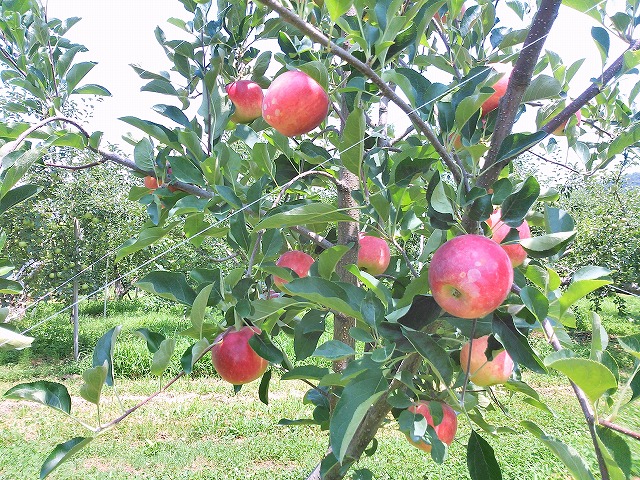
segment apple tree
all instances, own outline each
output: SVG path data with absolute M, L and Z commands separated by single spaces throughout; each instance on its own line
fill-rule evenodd
M 365 454 L 374 454 L 379 426 L 389 420 L 437 462 L 445 462 L 454 418 L 471 426 L 466 450 L 471 479 L 495 479 L 503 475 L 487 438 L 500 432 L 482 413 L 504 393 L 522 395 L 544 410 L 544 398 L 523 380 L 522 372 L 561 373 L 570 382 L 591 435 L 596 462 L 591 466 L 561 439 L 550 438 L 533 420 L 522 421 L 521 428 L 553 450 L 574 478 L 594 478 L 593 467 L 603 479 L 631 477 L 628 439 L 639 436 L 615 422 L 617 413 L 640 394 L 640 336 L 620 338 L 619 345 L 637 358 L 634 372 L 621 379 L 597 314 L 589 359 L 575 352 L 566 330 L 576 325 L 570 307 L 579 299 L 611 282 L 609 270 L 594 265 L 576 269 L 565 285 L 552 267 L 576 235 L 569 213 L 550 204 L 558 195 L 542 187 L 534 176 L 514 177 L 512 162 L 526 151 L 551 152 L 561 135 L 582 160 L 585 171 L 601 170 L 638 145 L 637 87 L 626 93 L 619 82 L 638 70 L 638 4 L 631 1 L 615 12 L 596 2 L 571 0 L 564 3 L 597 23 L 587 44 L 606 64 L 602 74 L 583 92 L 568 91 L 583 62 L 567 65 L 544 45 L 562 2 L 465 2 L 455 0 L 181 1 L 189 18 L 168 20 L 183 32 L 175 40 L 159 26 L 154 34 L 172 65 L 171 72 L 156 72 L 152 66 L 135 66 L 144 91 L 166 94 L 166 102 L 153 108 L 165 119 L 161 122 L 130 116 L 121 119 L 139 130 L 131 159 L 101 147 L 101 133 L 64 116 L 63 105 L 70 94 L 104 94 L 105 88 L 81 83 L 93 63 L 75 61 L 82 47 L 68 43 L 63 33 L 75 20 L 48 19 L 36 1 L 2 1 L 2 80 L 20 89 L 45 116 L 38 123 L 3 126 L 3 179 L 18 178 L 56 144 L 94 152 L 107 162 L 157 179 L 158 189 L 132 187 L 129 198 L 146 206 L 148 221 L 119 249 L 121 257 L 143 250 L 179 228 L 190 242 L 212 237 L 224 241 L 239 263 L 229 270 L 215 264 L 190 271 L 153 271 L 138 280 L 138 287 L 191 308 L 193 346 L 181 353 L 184 372 L 161 388 L 168 388 L 210 350 L 224 347 L 226 336 L 253 326 L 250 348 L 271 365 L 260 379 L 260 399 L 267 403 L 270 378 L 302 379 L 311 387 L 306 397 L 315 407 L 312 419 L 291 420 L 329 430 L 328 451 L 308 478 L 372 477 L 357 461 Z M 115 383 L 112 354 L 119 329 L 111 330 L 98 342 L 82 396 L 99 407 L 102 385 Z M 85 435 L 56 446 L 41 468 L 42 478 L 94 439 L 136 411 L 136 406 L 107 422 L 98 419 Z M 38 401 L 70 413 L 72 401 L 62 383 L 39 382 L 14 386 L 5 397 Z M 174 339 L 146 332 L 154 358 L 152 373 L 160 376 L 175 348 Z M 543 335 L 556 351 L 542 359 L 528 340 L 534 332 Z M 278 260 L 286 251 L 298 251 L 315 259 L 309 267 Z M 624 40 L 629 48 L 616 59 L 607 58 L 612 34 Z M 222 310 L 225 324 L 204 322 L 206 309 Z M 489 239 L 500 223 L 509 227 L 501 245 Z M 295 345 L 292 359 L 276 345 L 286 337 Z M 253 82 L 264 90 L 261 117 L 252 102 L 258 96 Z M 436 255 L 453 238 L 459 246 L 454 255 Z M 515 246 L 527 254 L 516 261 L 506 250 Z M 525 221 L 538 228 L 533 236 L 520 232 Z M 484 349 L 473 348 L 473 339 L 487 343 Z M 368 244 L 388 246 L 373 254 Z M 326 329 L 333 339 L 319 343 Z M 490 307 L 469 310 L 476 302 Z

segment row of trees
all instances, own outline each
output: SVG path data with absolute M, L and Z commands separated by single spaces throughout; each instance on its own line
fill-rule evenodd
M 78 19 L 52 20 L 35 0 L 1 0 L 0 77 L 24 95 L 15 108 L 29 108 L 34 116 L 3 125 L 0 203 L 20 189 L 24 199 L 39 189 L 18 182 L 55 147 L 68 147 L 98 155 L 101 160 L 170 183 L 153 191 L 133 186 L 128 197 L 146 206 L 148 220 L 118 249 L 119 259 L 159 244 L 179 227 L 193 241 L 211 235 L 222 238 L 239 261 L 238 267 L 148 272 L 136 285 L 189 307 L 194 343 L 182 354 L 183 376 L 207 352 L 224 343 L 215 333 L 254 326 L 251 348 L 291 379 L 303 379 L 311 388 L 306 398 L 315 405 L 313 418 L 300 420 L 329 430 L 330 447 L 308 478 L 343 479 L 353 467 L 355 478 L 371 478 L 371 472 L 356 468 L 361 455 L 375 453 L 377 431 L 392 412 L 400 430 L 429 451 L 436 462 L 446 461 L 446 444 L 434 427 L 455 413 L 472 427 L 466 450 L 471 479 L 497 479 L 503 476 L 487 438 L 501 431 L 484 419 L 483 412 L 497 398 L 490 386 L 470 387 L 469 363 L 460 362 L 462 344 L 488 334 L 485 362 L 504 349 L 519 367 L 504 387 L 545 410 L 544 399 L 520 377 L 519 371 L 561 372 L 571 383 L 593 442 L 595 464 L 590 465 L 560 439 L 552 439 L 532 421 L 523 421 L 521 427 L 554 451 L 574 478 L 592 479 L 594 465 L 603 479 L 632 476 L 628 438 L 635 436 L 615 421 L 625 404 L 640 396 L 640 360 L 628 379 L 622 377 L 607 350 L 608 339 L 595 315 L 590 359 L 576 354 L 564 329 L 576 325 L 570 307 L 581 298 L 611 282 L 609 269 L 592 266 L 572 270 L 566 283 L 552 267 L 577 234 L 568 212 L 553 206 L 534 176 L 514 177 L 512 162 L 525 151 L 550 152 L 555 141 L 550 134 L 563 131 L 589 172 L 605 167 L 621 155 L 637 151 L 638 127 L 635 100 L 639 88 L 621 93 L 617 80 L 638 71 L 638 2 L 626 2 L 618 12 L 590 0 L 564 2 L 598 22 L 589 41 L 607 64 L 602 76 L 570 103 L 566 94 L 582 63 L 567 65 L 543 46 L 554 24 L 561 1 L 543 0 L 536 5 L 517 1 L 464 3 L 454 0 L 180 1 L 191 18 L 169 20 L 191 39 L 173 40 L 159 27 L 155 36 L 173 66 L 170 73 L 135 66 L 144 90 L 167 95 L 167 102 L 154 108 L 167 119 L 162 124 L 131 116 L 122 119 L 140 131 L 132 160 L 103 147 L 99 133 L 66 116 L 63 107 L 73 95 L 108 95 L 105 87 L 81 83 L 94 64 L 76 60 L 83 47 L 69 42 L 64 34 Z M 504 241 L 521 243 L 531 259 L 514 270 L 514 283 L 483 318 L 458 318 L 442 309 L 428 280 L 432 255 L 449 239 L 466 234 L 490 234 L 488 219 L 497 207 L 511 232 Z M 286 85 L 276 100 L 265 100 L 262 118 L 235 125 L 229 118 L 240 106 L 231 104 L 224 86 L 243 77 L 265 88 L 290 69 L 304 71 L 325 94 L 328 119 L 312 132 L 281 129 L 283 119 L 299 127 L 317 104 L 298 109 L 312 96 L 287 97 Z M 80 395 L 99 407 L 103 385 L 114 386 L 113 351 L 119 331 L 116 327 L 99 340 Z M 59 444 L 42 466 L 42 477 L 137 410 L 137 405 L 110 421 L 87 425 L 87 434 Z M 62 383 L 40 382 L 14 386 L 6 396 L 37 401 L 71 414 L 71 398 Z M 385 239 L 392 253 L 388 268 L 378 277 L 357 268 L 361 231 Z M 175 348 L 175 340 L 145 331 L 154 359 L 151 372 L 161 376 Z M 304 279 L 274 262 L 287 250 L 302 250 L 316 260 Z M 526 109 L 546 110 L 528 133 L 511 133 L 516 120 Z M 387 113 L 393 102 L 413 124 L 407 131 L 395 134 Z M 534 210 L 540 230 L 532 239 L 520 240 L 516 230 Z M 540 331 L 556 351 L 542 360 L 527 339 Z M 611 34 L 628 43 L 629 49 L 616 60 L 607 59 Z M 288 358 L 270 339 L 292 334 L 296 358 Z M 619 339 L 621 346 L 640 359 L 640 336 Z M 273 369 L 267 369 L 261 378 L 260 399 L 266 402 Z M 224 312 L 225 325 L 205 323 L 208 308 Z M 282 296 L 271 295 L 273 274 L 286 280 Z M 309 357 L 333 361 L 333 369 L 307 365 Z M 507 9 L 522 21 L 518 26 L 499 21 Z M 327 325 L 333 325 L 333 340 L 317 345 Z M 431 400 L 431 422 L 418 406 Z M 579 110 L 590 119 L 578 126 L 575 115 Z M 485 297 L 495 296 L 493 288 L 485 286 Z M 477 280 L 477 270 L 461 272 Z

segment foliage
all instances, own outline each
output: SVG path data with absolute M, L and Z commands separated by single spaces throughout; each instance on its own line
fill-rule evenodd
M 166 335 L 143 327 L 136 331 L 146 342 L 151 359 L 150 372 L 162 381 L 176 352 L 184 370 L 157 389 L 160 394 L 186 374 L 216 344 L 219 331 L 254 323 L 263 333 L 252 338 L 251 347 L 272 365 L 260 382 L 258 397 L 267 404 L 272 371 L 285 370 L 283 378 L 304 379 L 311 388 L 304 397 L 315 406 L 311 417 L 285 422 L 328 429 L 330 450 L 310 478 L 343 479 L 363 455 L 374 454 L 379 429 L 392 412 L 398 429 L 432 445 L 431 456 L 438 463 L 446 462 L 446 447 L 418 415 L 409 421 L 403 411 L 419 398 L 446 402 L 459 412 L 469 433 L 467 454 L 470 478 L 502 478 L 500 463 L 486 438 L 506 430 L 488 415 L 498 400 L 491 390 L 470 388 L 459 364 L 459 350 L 468 337 L 493 334 L 492 349 L 504 347 L 520 368 L 504 387 L 547 413 L 545 399 L 519 376 L 522 371 L 560 374 L 572 382 L 593 440 L 602 477 L 629 478 L 631 459 L 624 438 L 600 429 L 639 396 L 640 340 L 637 334 L 618 339 L 621 347 L 637 360 L 626 384 L 610 351 L 609 338 L 597 314 L 591 315 L 592 337 L 588 358 L 575 352 L 565 330 L 576 326 L 573 304 L 612 282 L 610 269 L 589 265 L 574 269 L 564 283 L 552 266 L 567 250 L 576 235 L 575 222 L 533 178 L 512 176 L 512 160 L 532 148 L 553 149 L 558 142 L 549 135 L 581 109 L 593 120 L 585 126 L 570 121 L 565 133 L 589 174 L 612 163 L 619 154 L 637 155 L 638 116 L 633 102 L 639 88 L 623 93 L 617 83 L 640 62 L 633 39 L 635 5 L 614 14 L 596 5 L 567 2 L 631 44 L 576 101 L 566 104 L 566 96 L 582 62 L 567 66 L 552 52 L 541 52 L 561 1 L 543 0 L 537 12 L 522 2 L 476 3 L 462 11 L 462 1 L 330 0 L 324 2 L 181 1 L 192 20 L 170 19 L 191 40 L 172 40 L 159 26 L 154 34 L 172 64 L 171 74 L 134 67 L 144 83 L 142 90 L 165 94 L 169 103 L 154 107 L 166 120 L 162 124 L 127 115 L 123 120 L 139 130 L 132 160 L 101 147 L 101 132 L 86 132 L 75 120 L 59 116 L 70 94 L 108 94 L 104 87 L 79 84 L 94 64 L 73 61 L 81 46 L 71 45 L 61 36 L 74 21 L 48 20 L 37 3 L 28 1 L 0 3 L 4 36 L 3 81 L 28 92 L 24 100 L 45 117 L 39 125 L 6 123 L 0 136 L 5 142 L 3 191 L 12 187 L 55 146 L 73 148 L 161 181 L 157 190 L 132 185 L 127 198 L 144 206 L 149 218 L 118 248 L 118 263 L 152 246 L 171 256 L 172 249 L 161 243 L 178 232 L 199 248 L 205 240 L 223 239 L 238 264 L 178 271 L 159 269 L 146 273 L 135 285 L 188 309 L 187 347 Z M 505 223 L 515 229 L 533 209 L 540 234 L 520 241 L 513 233 L 505 241 L 519 241 L 531 259 L 516 271 L 512 292 L 498 309 L 483 319 L 465 320 L 444 313 L 430 294 L 427 279 L 431 255 L 449 238 L 465 232 L 489 232 L 486 221 L 497 206 Z M 248 76 L 265 88 L 282 72 L 302 69 L 330 93 L 332 114 L 319 130 L 292 140 L 268 126 L 264 119 L 237 125 L 229 120 L 234 108 L 224 93 L 225 83 Z M 96 417 L 83 434 L 58 445 L 42 466 L 41 478 L 147 402 L 103 420 L 100 400 L 113 385 L 120 329 L 116 326 L 99 338 L 89 366 L 82 374 L 81 397 L 96 405 Z M 562 438 L 555 438 L 528 417 L 517 426 L 551 450 L 575 478 L 593 478 L 590 465 Z M 356 267 L 359 231 L 375 233 L 393 246 L 393 258 L 384 275 L 374 277 Z M 34 383 L 17 385 L 4 394 L 9 398 L 34 400 L 54 408 L 69 394 L 64 384 Z M 308 276 L 300 279 L 273 263 L 283 251 L 294 249 L 313 254 L 316 261 Z M 514 67 L 499 109 L 482 111 L 499 77 L 491 62 Z M 392 101 L 414 125 L 396 137 L 382 107 Z M 514 121 L 526 110 L 554 112 L 538 116 L 538 124 L 511 134 Z M 555 351 L 543 358 L 533 349 L 528 337 L 542 333 Z M 608 59 L 609 33 L 599 26 L 592 31 L 596 50 Z M 271 295 L 273 274 L 288 280 L 280 297 Z M 614 140 L 587 142 L 589 133 L 605 131 Z M 279 347 L 286 336 L 294 338 L 293 355 Z M 499 20 L 509 12 L 520 18 L 508 27 Z M 307 363 L 330 360 L 334 370 Z M 358 469 L 355 476 L 372 478 L 368 469 Z M 333 324 L 333 339 L 322 335 Z M 419 250 L 409 258 L 406 244 Z

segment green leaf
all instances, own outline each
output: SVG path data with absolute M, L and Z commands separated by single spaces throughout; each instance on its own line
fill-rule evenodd
M 362 420 L 372 404 L 382 395 L 388 386 L 381 370 L 367 369 L 348 384 L 343 390 L 334 410 L 329 432 L 331 449 L 340 463 L 344 460 L 347 450 Z
M 134 160 L 136 165 L 142 169 L 146 171 L 155 171 L 155 155 L 153 146 L 148 138 L 144 138 L 135 145 L 134 150 Z
M 625 480 L 629 478 L 631 474 L 632 460 L 630 447 L 622 437 L 611 429 L 597 425 L 596 427 L 597 437 L 611 480 Z
M 202 338 L 202 325 L 204 321 L 206 310 L 211 292 L 215 284 L 209 284 L 200 291 L 194 300 L 191 311 L 190 318 L 193 328 L 200 332 L 200 338 Z
M 89 402 L 99 405 L 101 392 L 107 376 L 108 368 L 108 364 L 106 360 L 102 365 L 96 367 L 85 369 L 82 375 L 84 382 L 80 389 L 80 396 Z
M 454 373 L 453 366 L 449 355 L 446 350 L 439 345 L 430 335 L 424 332 L 409 329 L 405 327 L 402 327 L 403 334 L 416 349 L 416 351 L 420 354 L 443 381 L 446 385 L 450 385 L 452 381 Z
M 0 200 L 0 216 L 10 208 L 35 195 L 41 191 L 43 187 L 32 184 L 25 184 L 12 189 L 2 196 Z
M 335 269 L 337 264 L 340 260 L 352 247 L 348 245 L 337 245 L 328 249 L 327 249 L 320 254 L 317 261 L 319 275 L 326 279 L 330 279 Z
M 320 380 L 326 375 L 330 373 L 329 369 L 325 367 L 321 367 L 314 365 L 304 365 L 302 366 L 296 367 L 284 373 L 281 377 L 282 380 L 294 380 L 299 379 L 316 380 Z
M 360 310 L 360 306 L 366 295 L 364 290 L 346 283 L 329 281 L 318 277 L 306 277 L 293 280 L 282 287 L 292 294 L 297 295 L 330 309 L 340 312 L 353 317 L 359 320 L 363 320 Z
M 319 340 L 325 330 L 325 324 L 326 312 L 322 312 L 317 310 L 309 310 L 294 327 L 294 350 L 297 360 L 301 361 L 311 356 L 315 350 Z
M 611 160 L 617 155 L 622 153 L 627 148 L 639 142 L 640 142 L 640 124 L 634 123 L 627 131 L 623 132 L 610 143 L 607 152 L 607 160 Z M 597 167 L 602 168 L 605 164 L 602 164 Z
M 93 367 L 102 366 L 106 361 L 108 368 L 107 375 L 105 381 L 108 386 L 112 386 L 114 382 L 113 363 L 113 355 L 117 338 L 123 326 L 119 325 L 112 328 L 101 337 L 96 344 L 93 354 Z
M 143 249 L 153 244 L 162 238 L 178 225 L 178 222 L 174 222 L 164 227 L 151 227 L 143 229 L 138 235 L 138 237 L 130 239 L 123 243 L 118 249 L 116 256 L 116 262 L 118 262 L 127 256 Z
M 576 450 L 553 437 L 548 435 L 534 423 L 529 421 L 522 421 L 521 425 L 525 428 L 541 441 L 562 461 L 567 468 L 569 473 L 577 480 L 595 480 L 584 460 L 579 455 Z
M 331 205 L 323 203 L 312 203 L 295 207 L 288 211 L 271 215 L 266 217 L 255 226 L 255 230 L 278 228 L 283 228 L 308 224 L 343 221 L 352 221 L 353 219 L 348 215 Z
M 170 362 L 175 349 L 176 341 L 174 338 L 168 338 L 162 341 L 157 351 L 153 355 L 152 363 L 150 369 L 150 373 L 154 375 L 161 376 L 167 368 Z
M 45 460 L 40 471 L 40 479 L 44 479 L 54 470 L 60 465 L 71 458 L 71 457 L 94 439 L 90 437 L 76 437 L 64 443 L 58 444 Z
M 26 151 L 18 151 L 3 155 L 1 147 L 0 149 L 0 162 L 6 169 L 0 187 L 0 198 L 4 197 L 16 184 L 32 166 L 36 162 L 46 153 L 47 148 L 33 148 Z M 13 163 L 7 163 L 10 158 Z M 6 165 L 12 165 L 7 168 Z
M 97 63 L 95 62 L 81 62 L 72 66 L 67 73 L 65 77 L 68 92 L 72 92 L 76 87 L 81 80 L 89 73 Z
M 45 381 L 44 380 L 16 385 L 4 393 L 4 397 L 9 399 L 33 401 L 60 411 L 70 415 L 71 407 L 71 399 L 66 387 L 60 383 Z
M 546 99 L 552 99 L 557 98 L 562 90 L 562 86 L 560 82 L 552 76 L 544 75 L 539 75 L 531 81 L 529 86 L 526 90 L 522 101 L 523 103 L 536 101 Z
M 330 340 L 317 347 L 313 354 L 313 356 L 327 359 L 332 361 L 350 357 L 355 354 L 355 350 L 350 346 L 338 340 Z
M 548 135 L 544 132 L 540 131 L 532 134 L 524 133 L 517 133 L 508 135 L 503 142 L 500 148 L 498 155 L 497 162 L 503 162 L 514 158 L 532 147 L 544 139 Z
M 535 372 L 543 374 L 548 372 L 543 362 L 532 348 L 527 339 L 515 326 L 512 318 L 510 314 L 506 314 L 494 313 L 492 324 L 492 329 L 499 337 L 504 347 L 515 362 L 528 368 Z
M 253 313 L 249 316 L 247 318 L 254 322 L 263 320 L 280 311 L 288 307 L 295 306 L 302 306 L 307 304 L 307 302 L 302 301 L 288 297 L 280 297 L 276 298 L 262 299 L 253 300 L 251 304 L 253 308 Z
M 191 306 L 195 300 L 196 296 L 196 292 L 190 287 L 185 278 L 184 274 L 178 272 L 160 271 L 153 271 L 146 275 L 135 284 L 138 288 L 157 295 L 163 298 L 181 303 L 185 305 Z
M 353 3 L 353 0 L 325 0 L 325 4 L 326 6 L 332 21 L 336 22 L 339 17 L 348 12 L 351 7 Z
M 157 123 L 129 116 L 119 118 L 120 120 L 133 126 L 139 129 L 145 133 L 155 138 L 164 144 L 169 145 L 176 140 L 175 134 L 165 127 Z
M 501 480 L 502 476 L 500 468 L 495 457 L 493 448 L 478 434 L 473 429 L 467 447 L 467 466 L 472 480 Z
M 525 305 L 536 318 L 540 322 L 544 321 L 544 320 L 548 314 L 549 308 L 549 302 L 545 295 L 536 288 L 534 287 L 528 286 L 521 289 L 520 296 Z
M 35 338 L 26 336 L 12 330 L 0 326 L 0 350 L 5 349 L 11 349 L 20 350 L 31 346 L 31 345 Z M 6 289 L 3 284 L 5 279 L 0 279 L 0 293 L 9 293 L 14 292 L 18 294 L 22 292 L 22 286 L 16 282 L 11 282 L 16 284 L 19 289 Z
M 110 96 L 112 95 L 110 91 L 104 87 L 100 85 L 96 84 L 86 84 L 81 86 L 74 89 L 70 94 L 94 95 L 103 96 Z
M 162 104 L 156 104 L 151 108 L 156 112 L 172 120 L 182 126 L 186 128 L 191 128 L 191 125 L 187 117 L 182 110 L 175 106 Z
M 594 26 L 591 30 L 591 35 L 594 40 L 599 51 L 601 56 L 602 64 L 604 66 L 607 60 L 609 51 L 610 44 L 610 40 L 608 32 L 602 27 Z
M 589 359 L 579 358 L 565 358 L 557 359 L 548 356 L 544 363 L 549 367 L 557 370 L 563 373 L 579 387 L 583 390 L 585 394 L 593 405 L 604 393 L 611 389 L 617 389 L 617 382 L 615 376 L 607 367 L 600 363 Z
M 640 359 L 640 334 L 635 334 L 627 336 L 618 338 L 618 342 L 623 349 L 635 357 Z
M 520 240 L 520 244 L 531 257 L 536 258 L 540 258 L 552 256 L 561 250 L 573 240 L 577 232 L 574 231 L 549 234 Z
M 190 374 L 192 372 L 194 364 L 199 360 L 202 354 L 210 345 L 207 338 L 202 338 L 197 342 L 187 348 L 181 358 L 181 364 L 186 374 Z
M 178 96 L 178 93 L 174 87 L 169 80 L 159 78 L 155 78 L 141 88 L 140 90 L 143 91 L 153 92 L 162 94 L 174 96 Z
M 264 329 L 259 335 L 255 334 L 249 338 L 248 342 L 252 349 L 261 357 L 273 364 L 279 365 L 283 363 L 285 357 L 282 351 L 277 346 L 273 344 L 267 332 Z
M 268 405 L 268 394 L 270 382 L 272 375 L 272 370 L 268 369 L 262 376 L 261 381 L 259 387 L 259 397 L 260 401 L 266 405 Z
M 613 283 L 609 277 L 611 272 L 607 269 L 600 267 L 591 267 L 587 266 L 580 269 L 575 273 L 571 283 L 567 289 L 558 300 L 560 307 L 560 317 L 576 302 L 590 293 L 604 286 Z
M 135 334 L 139 336 L 146 341 L 149 352 L 153 354 L 159 349 L 161 344 L 166 338 L 163 334 L 155 332 L 143 327 L 135 330 Z
M 366 124 L 364 112 L 361 108 L 356 108 L 348 115 L 339 148 L 341 161 L 343 166 L 353 173 L 359 176 L 364 153 L 364 139 Z
M 518 190 L 507 197 L 502 204 L 501 209 L 501 219 L 509 226 L 515 228 L 521 224 L 530 208 L 531 208 L 540 195 L 540 186 L 534 177 L 528 177 Z

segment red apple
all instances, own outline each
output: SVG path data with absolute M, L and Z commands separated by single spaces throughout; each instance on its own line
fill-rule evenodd
M 502 74 L 501 78 L 492 86 L 494 93 L 481 105 L 482 116 L 486 116 L 490 112 L 497 108 L 501 99 L 505 94 L 507 89 L 512 69 L 511 67 L 503 64 L 491 64 L 490 66 L 499 73 Z
M 216 345 L 211 349 L 212 361 L 214 367 L 222 379 L 235 385 L 241 385 L 252 381 L 260 377 L 266 370 L 268 366 L 268 361 L 259 356 L 251 347 L 248 342 L 251 337 L 255 334 L 260 334 L 261 330 L 256 327 L 245 326 L 239 330 L 229 329 L 218 336 L 215 340 Z
M 301 278 L 307 276 L 310 268 L 314 261 L 313 257 L 303 252 L 294 250 L 283 253 L 276 262 L 276 266 L 290 268 Z M 279 287 L 289 282 L 288 281 L 274 275 L 274 284 Z
M 390 250 L 387 242 L 383 239 L 378 237 L 370 236 L 360 233 L 359 240 L 359 248 L 357 265 L 361 269 L 366 271 L 372 275 L 379 275 L 385 272 L 390 262 Z
M 260 117 L 262 113 L 263 93 L 262 88 L 255 82 L 248 80 L 238 80 L 227 85 L 226 90 L 231 102 L 235 105 L 235 110 L 230 119 L 236 123 L 248 123 Z
M 144 179 L 144 186 L 149 189 L 151 190 L 155 190 L 160 187 L 163 183 L 156 178 L 151 176 L 145 176 Z
M 287 71 L 276 78 L 271 84 L 265 94 L 262 111 L 262 115 L 266 122 L 282 134 L 290 137 L 307 133 L 321 124 L 328 114 L 329 98 L 322 86 L 307 74 L 301 71 Z
M 501 220 L 501 209 L 496 209 L 490 217 L 487 222 L 492 231 L 491 239 L 500 244 L 509 233 L 511 229 L 508 225 Z M 516 267 L 522 264 L 527 257 L 527 253 L 521 245 L 517 244 L 509 244 L 507 245 L 501 245 L 501 246 L 510 258 L 512 266 Z M 526 220 L 524 220 L 521 225 L 517 227 L 520 239 L 532 238 L 529 226 Z
M 487 386 L 505 383 L 510 377 L 514 368 L 514 363 L 507 351 L 503 349 L 497 354 L 493 353 L 493 360 L 488 360 L 486 353 L 489 336 L 487 335 L 475 339 L 471 342 L 466 343 L 462 348 L 460 354 L 460 362 L 462 370 L 467 374 L 467 365 L 469 364 L 469 380 L 479 386 Z M 470 364 L 469 361 L 469 356 L 471 356 Z
M 567 120 L 553 131 L 553 134 L 557 136 L 565 135 L 566 133 L 565 129 L 569 121 L 570 120 Z M 581 122 L 581 113 L 579 109 L 575 114 L 577 121 L 577 126 L 579 126 Z
M 442 245 L 434 254 L 428 272 L 428 281 L 434 298 L 440 307 L 448 313 L 457 317 L 470 319 L 484 317 L 499 307 L 506 298 L 513 284 L 513 268 L 507 254 L 495 241 L 480 235 L 467 234 L 453 238 Z
M 437 402 L 431 402 L 422 400 L 407 408 L 412 413 L 422 415 L 430 426 L 433 427 L 439 439 L 448 446 L 452 443 L 456 433 L 457 427 L 457 417 L 455 412 L 448 404 Z M 442 420 L 435 426 L 430 410 L 433 407 L 430 405 L 439 403 L 442 409 Z M 431 452 L 432 446 L 421 439 L 414 440 L 407 435 L 409 442 L 418 448 L 426 452 Z

